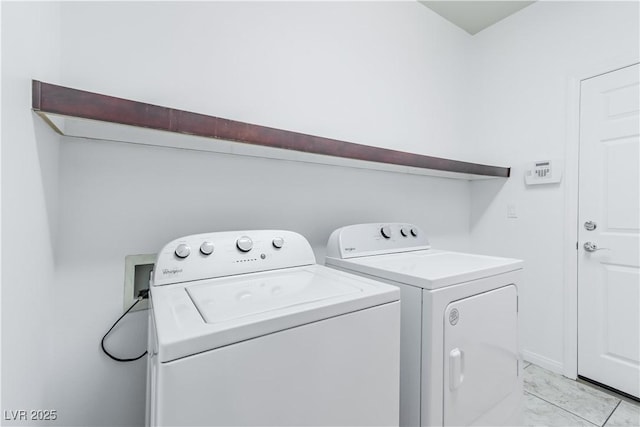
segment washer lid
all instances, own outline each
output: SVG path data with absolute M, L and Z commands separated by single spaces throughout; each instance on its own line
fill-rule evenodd
M 152 357 L 156 354 L 161 362 L 167 362 L 257 337 L 396 301 L 400 298 L 398 288 L 381 282 L 318 265 L 313 265 L 191 282 L 151 288 L 152 320 L 155 324 L 157 348 L 152 351 Z
M 435 289 L 492 276 L 520 269 L 523 263 L 521 260 L 453 252 L 433 250 L 422 250 L 418 251 L 347 259 L 327 258 L 325 263 L 389 280 L 429 289 Z
M 361 284 L 350 281 L 327 281 L 325 277 L 304 270 L 277 275 L 262 276 L 251 279 L 244 277 L 237 277 L 226 280 L 222 283 L 210 283 L 187 286 L 186 290 L 200 313 L 207 323 L 216 323 L 234 320 L 245 317 L 313 302 L 321 301 L 362 292 Z

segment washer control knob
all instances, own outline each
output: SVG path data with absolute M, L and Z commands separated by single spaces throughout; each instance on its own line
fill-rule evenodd
M 280 249 L 284 244 L 284 239 L 281 237 L 277 237 L 273 239 L 272 244 L 275 248 Z
M 253 243 L 250 237 L 246 236 L 241 236 L 241 237 L 237 239 L 236 244 L 237 247 L 240 251 L 245 252 L 249 252 L 253 247 Z
M 208 256 L 209 255 L 214 252 L 214 247 L 213 243 L 209 241 L 206 241 L 201 244 L 200 248 L 200 252 L 204 255 Z
M 175 250 L 175 255 L 180 258 L 184 259 L 190 255 L 191 251 L 190 247 L 186 244 L 182 243 L 177 246 Z
M 405 237 L 407 237 L 409 234 L 409 229 L 405 227 L 402 227 L 400 231 L 402 236 Z
M 391 236 L 391 228 L 388 226 L 383 226 L 380 230 L 381 235 L 385 238 L 390 238 Z
M 414 227 L 412 227 L 410 231 L 412 236 L 417 237 L 419 233 L 418 229 Z

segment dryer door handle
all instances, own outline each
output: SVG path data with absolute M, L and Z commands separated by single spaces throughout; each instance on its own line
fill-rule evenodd
M 454 349 L 449 352 L 449 376 L 450 390 L 454 391 L 459 388 L 462 383 L 464 379 L 464 352 L 457 348 Z

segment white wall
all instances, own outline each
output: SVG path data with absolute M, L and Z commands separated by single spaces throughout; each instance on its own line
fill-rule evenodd
M 56 235 L 58 163 L 59 139 L 44 123 L 31 112 L 31 78 L 55 81 L 60 78 L 60 8 L 59 4 L 19 3 L 2 2 L 2 129 L 1 133 L 2 167 L 1 183 L 2 191 L 2 410 L 48 409 L 46 382 L 49 375 L 47 363 L 51 341 L 49 326 L 53 312 L 49 310 L 49 298 L 54 292 L 54 248 Z M 23 421 L 21 425 L 31 424 Z
M 459 120 L 466 104 L 467 64 L 466 48 L 469 36 L 416 2 L 216 2 L 188 5 L 164 2 L 108 3 L 71 3 L 64 6 L 64 83 L 85 89 L 233 119 L 370 145 L 383 146 L 433 155 L 465 159 L 468 154 Z
M 466 160 L 468 153 L 458 115 L 464 115 L 468 35 L 416 3 L 140 3 L 68 3 L 62 5 L 62 76 L 56 83 L 133 99 L 317 135 Z M 60 411 L 59 425 L 133 425 L 143 423 L 145 363 L 117 364 L 100 353 L 99 339 L 122 309 L 124 255 L 155 252 L 171 238 L 206 231 L 258 228 L 288 228 L 308 236 L 320 260 L 330 231 L 344 224 L 373 221 L 411 221 L 425 228 L 435 246 L 465 250 L 469 243 L 469 183 L 462 181 L 366 170 L 108 142 L 66 139 L 61 143 L 58 239 L 56 249 L 56 281 L 49 300 L 52 344 L 49 369 L 47 403 Z M 134 355 L 144 347 L 144 314 L 133 315 L 110 343 L 118 354 Z
M 512 166 L 512 177 L 504 183 L 492 182 L 474 182 L 471 187 L 472 201 L 471 230 L 473 251 L 521 258 L 525 260 L 525 278 L 521 292 L 521 325 L 525 357 L 560 373 L 563 367 L 564 319 L 564 265 L 565 243 L 574 246 L 575 242 L 564 242 L 565 218 L 566 176 L 561 184 L 532 187 L 525 187 L 523 175 L 526 164 L 538 160 L 557 159 L 563 162 L 568 141 L 569 79 L 585 72 L 602 63 L 620 63 L 639 54 L 639 11 L 637 2 L 537 2 L 511 17 L 479 33 L 473 39 L 472 49 L 473 89 L 470 97 L 473 107 L 470 119 L 471 139 L 476 146 L 475 159 L 482 161 L 508 164 Z M 507 219 L 507 204 L 515 204 L 518 219 Z

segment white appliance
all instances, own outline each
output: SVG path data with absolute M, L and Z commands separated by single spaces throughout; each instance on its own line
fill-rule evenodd
M 518 304 L 517 285 L 521 278 L 522 261 L 518 260 L 444 251 L 431 249 L 425 234 L 415 225 L 394 223 L 390 224 L 363 224 L 344 227 L 333 232 L 328 241 L 326 265 L 398 286 L 401 290 L 401 357 L 400 424 L 408 426 L 501 425 L 521 425 L 522 381 L 518 343 Z
M 223 232 L 187 236 L 170 242 L 158 254 L 150 290 L 149 347 L 147 395 L 147 424 L 152 426 L 229 425 L 398 425 L 399 398 L 400 294 L 396 287 L 317 265 L 311 247 L 304 237 L 292 231 L 255 231 Z

